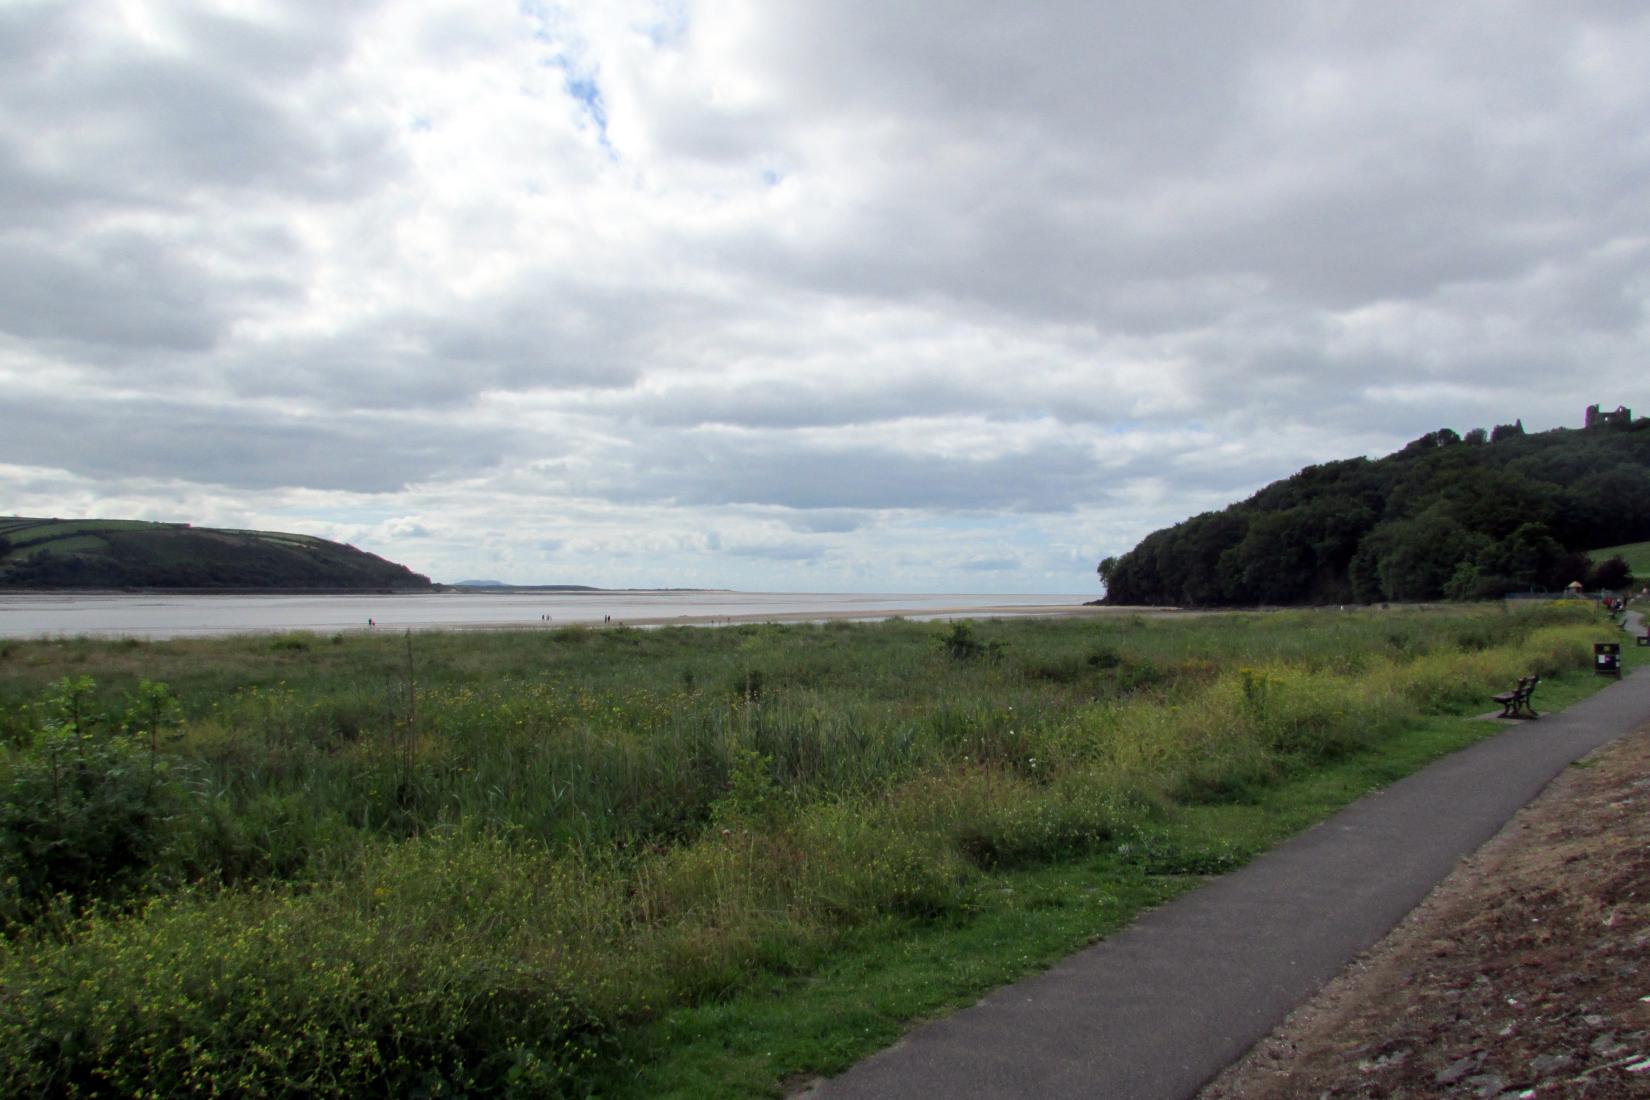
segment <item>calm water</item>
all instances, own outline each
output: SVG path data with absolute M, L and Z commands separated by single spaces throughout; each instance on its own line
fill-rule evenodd
M 158 638 L 290 630 L 332 631 L 367 628 L 369 618 L 381 629 L 485 627 L 534 627 L 611 621 L 636 625 L 777 619 L 848 617 L 874 619 L 900 614 L 913 618 L 1037 614 L 1076 607 L 1095 595 L 919 595 L 637 591 L 633 592 L 509 594 L 453 593 L 355 596 L 54 594 L 0 595 L 0 637 L 106 635 Z

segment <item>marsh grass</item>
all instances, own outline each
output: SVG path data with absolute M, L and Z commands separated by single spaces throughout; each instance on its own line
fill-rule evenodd
M 1420 722 L 1474 708 L 1521 675 L 1586 668 L 1601 624 L 1586 611 L 1552 607 L 1514 614 L 1498 609 L 1211 616 L 1174 622 L 1038 620 L 730 628 L 257 639 L 125 644 L 79 640 L 16 644 L 0 664 L 0 699 L 12 747 L 0 763 L 9 816 L 0 827 L 0 918 L 8 929 L 0 985 L 18 1009 L 0 1023 L 0 1069 L 26 1093 L 300 1089 L 321 1094 L 574 1092 L 628 1078 L 618 1068 L 656 1021 L 832 966 L 865 937 L 967 925 L 992 907 L 1003 878 L 1106 856 L 1142 875 L 1197 875 L 1235 865 L 1253 845 L 1182 827 L 1189 814 L 1228 815 L 1390 744 Z M 106 875 L 68 858 L 85 845 L 40 770 L 69 751 L 95 748 L 87 805 L 106 795 L 134 845 Z M 133 814 L 122 784 L 148 759 L 155 807 Z M 65 750 L 66 682 L 84 728 Z M 151 719 L 168 683 L 165 748 Z

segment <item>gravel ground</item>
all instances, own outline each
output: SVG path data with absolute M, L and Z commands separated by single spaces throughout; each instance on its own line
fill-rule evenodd
M 1650 725 L 1572 766 L 1437 889 L 1407 920 L 1200 1094 L 1199 1100 L 1280 1100 L 1284 1098 L 1531 1097 L 1650 1098 Z

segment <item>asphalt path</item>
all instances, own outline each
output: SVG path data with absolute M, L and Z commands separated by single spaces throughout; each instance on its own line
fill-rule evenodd
M 1355 804 L 1241 868 L 1140 917 L 1132 926 L 1033 977 L 995 991 L 976 1005 L 913 1030 L 901 1042 L 806 1093 L 815 1100 L 1033 1097 L 1096 1100 L 1185 1100 L 1232 1062 L 1409 913 L 1460 861 L 1490 838 L 1569 763 L 1650 720 L 1650 670 L 1641 670 L 1561 712 L 1508 725 L 1506 732 L 1443 759 Z

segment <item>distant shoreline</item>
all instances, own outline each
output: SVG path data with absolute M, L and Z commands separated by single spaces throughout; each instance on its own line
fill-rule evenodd
M 334 588 L 234 587 L 186 588 L 164 587 L 78 587 L 32 588 L 0 586 L 0 597 L 39 596 L 227 596 L 239 597 L 267 595 L 320 596 L 418 596 L 438 593 L 439 589 L 432 587 L 400 588 Z
M 1174 608 L 1098 606 L 1080 603 L 1069 605 L 1037 605 L 1015 604 L 970 606 L 816 610 L 719 614 L 691 614 L 616 618 L 609 622 L 584 621 L 507 624 L 410 624 L 417 629 L 493 630 L 653 628 L 669 626 L 705 626 L 774 623 L 876 622 L 902 618 L 917 621 L 958 618 L 1107 618 L 1123 615 L 1151 617 L 1194 616 L 1209 613 Z
M 584 595 L 666 593 L 695 594 L 733 593 L 737 590 L 704 588 L 636 588 L 610 589 L 572 585 L 526 586 L 466 586 L 435 584 L 410 588 L 266 587 L 220 587 L 198 588 L 166 587 L 75 587 L 33 588 L 0 586 L 0 597 L 17 596 L 214 596 L 218 595 L 239 597 L 268 595 L 319 596 L 417 596 L 451 594 L 474 595 Z
M 456 631 L 553 631 L 565 628 L 584 629 L 699 627 L 774 624 L 1028 618 L 1092 619 L 1097 623 L 1124 621 L 1132 617 L 1165 618 L 1199 613 L 1162 608 L 1102 607 L 1085 604 L 1079 594 L 919 594 L 744 593 L 725 590 L 646 590 L 479 592 L 298 592 L 292 591 L 180 593 L 175 591 L 87 590 L 0 591 L 0 638 L 89 635 L 170 638 L 304 631 L 327 634 L 375 630 Z

